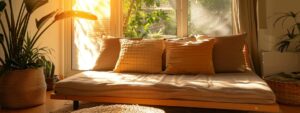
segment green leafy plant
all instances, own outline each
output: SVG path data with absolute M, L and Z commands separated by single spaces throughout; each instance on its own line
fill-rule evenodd
M 55 64 L 51 61 L 47 59 L 44 57 L 41 58 L 41 59 L 44 64 L 43 63 L 44 67 L 44 73 L 46 80 L 47 78 L 51 79 L 55 78 L 55 73 L 54 75 L 55 69 Z
M 159 7 L 160 7 L 161 3 L 165 1 L 163 0 L 125 0 L 125 7 L 127 7 L 126 11 L 126 16 L 124 24 L 124 31 L 125 37 L 136 38 L 141 38 L 148 37 L 150 33 L 153 33 L 153 29 L 161 23 L 165 21 L 168 21 L 169 17 L 168 17 L 167 13 L 160 9 L 155 9 Z M 161 32 L 160 31 L 162 30 L 158 29 L 157 30 L 156 34 Z
M 282 52 L 287 51 L 292 41 L 299 39 L 300 33 L 300 23 L 297 19 L 299 15 L 299 12 L 289 12 L 285 13 L 280 13 L 276 20 L 274 21 L 273 26 L 275 27 L 279 24 L 281 25 L 282 29 L 284 29 L 286 32 L 287 33 L 280 36 L 281 40 L 280 41 L 277 45 L 277 49 Z M 299 43 L 297 47 L 296 45 L 296 50 L 298 51 L 300 50 L 300 46 Z M 291 20 L 293 22 L 291 22 L 287 20 Z
M 2 31 L 0 35 L 0 39 L 1 49 L 4 53 L 4 57 L 0 57 L 0 62 L 3 67 L 0 70 L 0 76 L 9 71 L 15 70 L 19 70 L 33 68 L 38 68 L 44 66 L 45 63 L 43 59 L 46 55 L 50 53 L 50 50 L 46 47 L 37 47 L 36 44 L 43 34 L 45 32 L 56 22 L 60 20 L 73 17 L 77 17 L 85 19 L 96 20 L 98 18 L 94 15 L 86 12 L 78 11 L 61 11 L 57 10 L 53 11 L 39 19 L 35 19 L 37 30 L 32 36 L 28 31 L 28 25 L 32 15 L 37 9 L 44 5 L 48 3 L 48 0 L 23 0 L 17 17 L 14 16 L 15 11 L 12 5 L 12 0 L 0 0 L 0 8 L 1 16 L 5 16 L 0 19 L 0 27 Z

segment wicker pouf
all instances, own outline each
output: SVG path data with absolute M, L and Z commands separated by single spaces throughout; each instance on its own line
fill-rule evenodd
M 165 111 L 157 108 L 141 106 L 137 105 L 110 105 L 106 106 L 100 106 L 89 108 L 87 108 L 79 110 L 72 112 L 73 113 L 165 113 Z
M 288 79 L 288 78 L 284 80 L 280 79 L 279 81 L 278 77 L 274 78 L 275 77 L 268 77 L 264 78 L 268 84 L 274 92 L 276 96 L 277 102 L 284 104 L 293 105 L 300 105 L 300 80 Z

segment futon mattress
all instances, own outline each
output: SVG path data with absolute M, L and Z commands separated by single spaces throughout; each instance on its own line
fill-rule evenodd
M 275 95 L 265 82 L 253 72 L 235 73 L 220 73 L 212 76 L 202 75 L 178 75 L 156 74 L 119 73 L 117 73 L 106 71 L 107 72 L 90 71 L 86 71 L 67 78 L 58 82 L 55 88 L 55 93 L 59 95 L 85 96 L 118 97 L 134 98 L 153 99 L 166 99 L 189 100 L 208 101 L 221 102 L 246 103 L 271 104 L 275 103 Z

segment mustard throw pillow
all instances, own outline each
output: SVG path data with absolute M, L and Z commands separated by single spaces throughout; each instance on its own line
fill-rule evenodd
M 176 41 L 180 42 L 180 41 L 184 42 L 189 41 L 196 41 L 196 38 L 168 38 L 164 40 L 167 41 Z M 163 53 L 162 60 L 162 70 L 164 71 L 166 68 L 166 51 L 165 48 Z
M 202 74 L 213 75 L 214 71 L 212 59 L 212 50 L 214 46 L 214 40 L 210 39 L 212 40 L 194 41 L 166 41 L 166 68 L 165 72 L 168 74 Z
M 104 39 L 101 39 L 100 50 L 100 54 L 93 69 L 94 70 L 102 71 L 107 70 L 113 70 L 115 66 L 119 56 L 120 49 L 120 45 L 119 38 L 108 38 Z
M 162 56 L 164 47 L 163 44 L 163 40 L 153 40 L 147 39 L 141 40 L 137 40 L 121 39 L 121 49 L 118 61 L 114 70 L 116 72 L 130 72 L 151 73 L 158 73 L 162 72 Z
M 241 35 L 236 35 L 219 37 L 215 37 L 215 41 L 216 41 L 213 53 L 213 59 L 215 71 L 218 73 L 231 72 L 241 72 L 245 71 L 246 67 L 244 53 L 243 54 L 243 49 L 245 44 L 245 40 L 246 34 L 239 34 Z

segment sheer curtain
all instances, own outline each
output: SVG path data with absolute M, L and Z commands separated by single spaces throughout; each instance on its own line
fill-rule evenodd
M 257 21 L 257 0 L 234 0 L 232 1 L 233 5 L 233 15 L 234 33 L 237 34 L 246 32 L 247 34 L 246 40 L 246 44 L 250 58 L 249 58 L 252 68 L 256 73 L 260 75 L 261 74 L 260 61 L 258 45 Z

